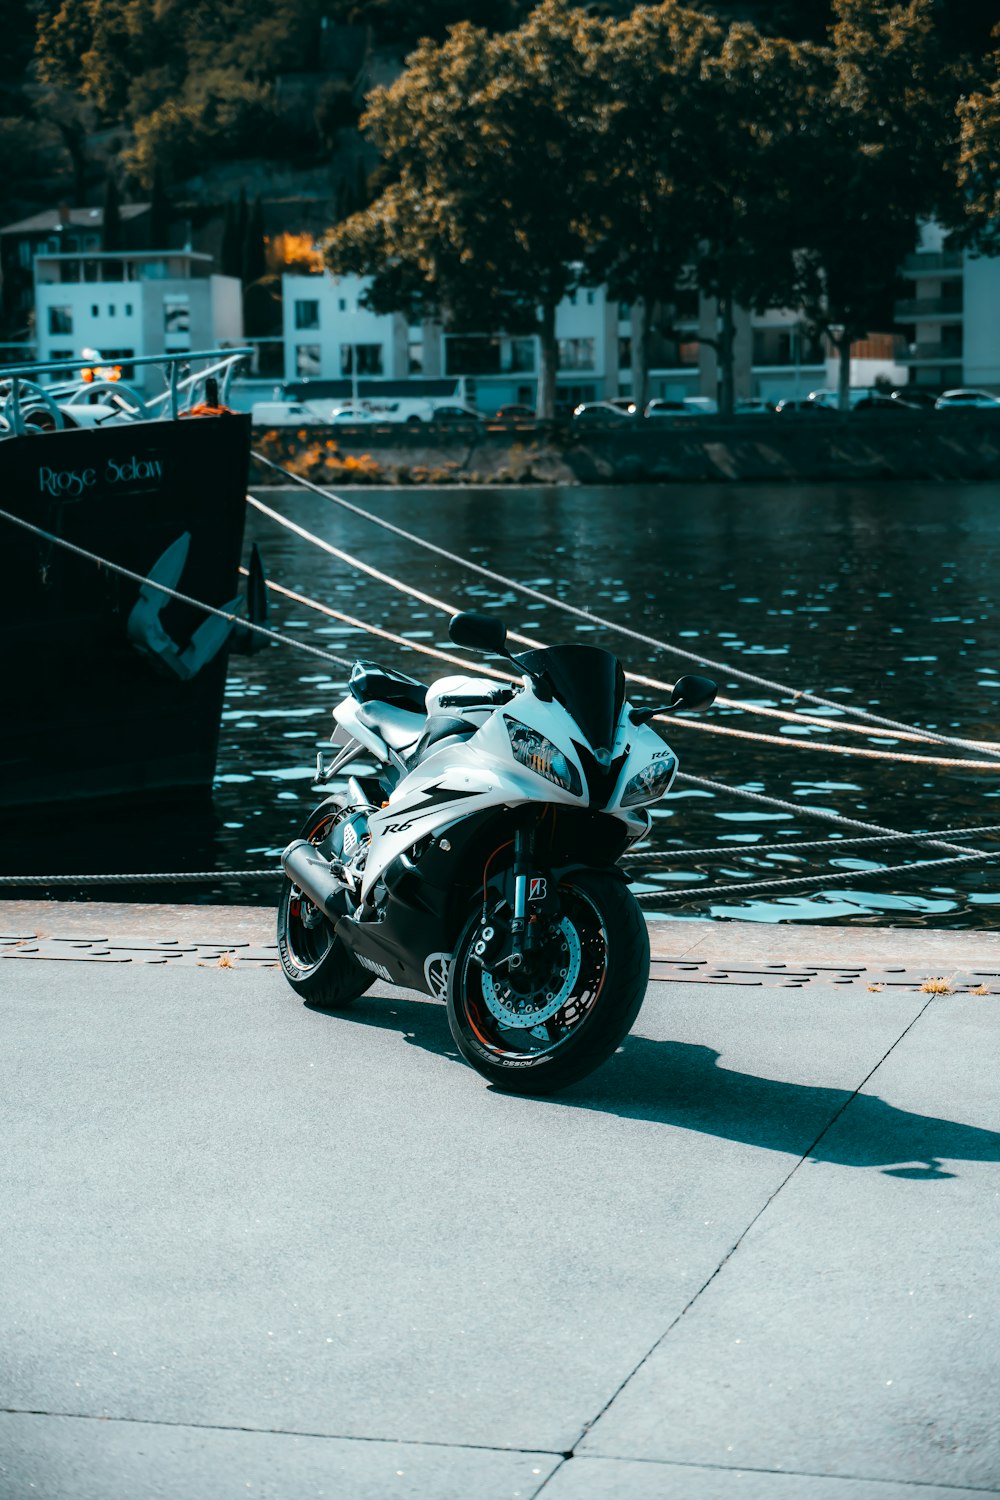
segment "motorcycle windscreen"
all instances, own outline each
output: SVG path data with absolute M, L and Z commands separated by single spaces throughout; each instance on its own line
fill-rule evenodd
M 542 672 L 555 697 L 575 719 L 592 748 L 610 751 L 614 743 L 615 731 L 625 696 L 625 676 L 620 662 L 613 654 L 596 647 L 575 643 L 529 651 L 514 658 L 533 674 Z

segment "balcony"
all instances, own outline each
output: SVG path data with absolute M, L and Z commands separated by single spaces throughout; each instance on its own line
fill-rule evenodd
M 961 319 L 963 315 L 963 301 L 961 297 L 947 296 L 932 297 L 902 300 L 895 304 L 895 317 L 897 321 L 906 322 L 922 319 L 944 320 L 953 318 Z
M 961 251 L 943 251 L 939 252 L 915 252 L 905 257 L 900 271 L 904 276 L 917 278 L 929 275 L 938 275 L 944 272 L 951 274 L 961 273 L 963 269 L 963 256 Z
M 905 347 L 896 357 L 899 363 L 909 365 L 931 362 L 938 364 L 955 364 L 961 366 L 963 359 L 962 347 L 957 348 L 950 344 L 934 343 L 916 343 Z

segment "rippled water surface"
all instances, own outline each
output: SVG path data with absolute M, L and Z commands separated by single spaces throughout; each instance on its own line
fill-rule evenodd
M 1000 485 L 878 484 L 857 486 L 667 486 L 353 491 L 352 501 L 464 557 L 642 632 L 780 683 L 787 691 L 761 689 L 717 673 L 724 696 L 803 711 L 792 695 L 803 687 L 917 725 L 999 742 Z M 804 852 L 756 848 L 833 834 L 805 813 L 813 807 L 904 831 L 1000 824 L 1000 770 L 978 771 L 836 754 L 823 745 L 929 755 L 954 753 L 939 747 L 783 723 L 716 706 L 697 720 L 676 720 L 669 737 L 685 772 L 784 798 L 802 812 L 783 812 L 685 786 L 658 808 L 649 848 L 670 858 L 631 865 L 663 899 L 646 909 L 677 916 L 970 927 L 1000 925 L 997 866 L 976 865 L 874 879 L 874 864 L 943 856 L 911 844 Z M 271 866 L 321 794 L 312 789 L 316 747 L 327 741 L 345 671 L 287 647 L 270 646 L 255 657 L 231 657 L 213 811 L 65 830 L 57 852 L 63 869 L 245 869 Z M 582 639 L 618 651 L 627 669 L 669 682 L 693 665 L 495 585 L 299 489 L 259 491 L 269 504 L 341 549 L 456 606 L 500 612 L 511 629 L 547 641 Z M 250 510 L 247 539 L 259 542 L 269 577 L 304 595 L 422 645 L 448 649 L 447 616 L 363 575 Z M 283 599 L 272 599 L 272 626 L 344 658 L 374 658 L 428 680 L 456 669 Z M 846 873 L 851 877 L 793 894 L 782 891 L 678 898 L 674 892 L 736 881 Z M 148 899 L 271 901 L 275 886 L 149 888 Z M 778 744 L 706 732 L 696 722 L 776 737 Z M 667 694 L 636 689 L 636 701 L 660 702 Z M 1000 840 L 983 834 L 977 846 L 1000 850 Z
M 910 723 L 998 741 L 998 585 L 1000 578 L 1000 487 L 884 484 L 860 486 L 727 486 L 361 491 L 352 500 L 452 551 L 603 616 L 788 686 L 786 696 L 719 677 L 724 695 L 789 708 L 794 689 L 806 688 Z M 664 889 L 663 913 L 770 920 L 990 926 L 1000 923 L 1000 895 L 991 865 L 877 880 L 865 877 L 876 862 L 936 857 L 911 845 L 844 852 L 751 854 L 755 845 L 827 837 L 830 830 L 812 819 L 686 788 L 658 809 L 650 848 L 670 852 L 669 864 L 643 863 L 644 885 Z M 677 724 L 670 737 L 685 771 L 903 831 L 1000 824 L 1000 774 L 840 755 L 818 748 L 825 743 L 948 756 L 936 746 L 883 741 L 714 708 L 702 722 L 809 741 L 811 748 L 741 740 Z M 272 860 L 315 800 L 311 770 L 343 681 L 338 669 L 278 647 L 232 661 L 218 769 L 215 857 L 221 867 L 256 867 Z M 686 665 L 681 659 L 620 638 L 485 580 L 302 491 L 268 491 L 264 498 L 302 526 L 380 569 L 451 603 L 503 613 L 509 628 L 546 640 L 583 639 L 615 649 L 629 669 L 670 682 Z M 253 513 L 248 534 L 260 543 L 268 575 L 305 595 L 427 646 L 448 648 L 445 616 L 354 570 Z M 344 657 L 373 657 L 427 679 L 453 669 L 280 599 L 271 623 Z M 746 879 L 820 874 L 851 870 L 857 878 L 798 894 L 725 895 L 674 903 L 670 890 Z M 713 849 L 713 854 L 686 858 L 684 848 Z

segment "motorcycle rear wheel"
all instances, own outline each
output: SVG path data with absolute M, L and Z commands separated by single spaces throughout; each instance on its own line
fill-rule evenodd
M 560 915 L 552 927 L 550 971 L 537 976 L 530 994 L 495 979 L 475 961 L 473 950 L 483 923 L 479 904 L 466 923 L 449 968 L 447 1006 L 451 1034 L 462 1056 L 483 1076 L 504 1091 L 527 1095 L 549 1095 L 580 1080 L 610 1058 L 633 1025 L 644 998 L 649 976 L 649 937 L 642 911 L 620 878 L 603 870 L 575 871 L 560 884 Z
M 330 921 L 285 879 L 279 899 L 277 925 L 279 959 L 286 978 L 294 990 L 312 1005 L 331 1010 L 345 1008 L 367 991 L 375 981 L 375 975 L 363 968 L 337 936 Z M 338 798 L 329 798 L 317 808 L 303 825 L 298 836 L 324 848 L 347 804 Z

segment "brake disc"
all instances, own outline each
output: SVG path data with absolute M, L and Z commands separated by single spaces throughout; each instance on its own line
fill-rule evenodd
M 488 1010 L 505 1028 L 530 1030 L 542 1026 L 564 1006 L 573 992 L 581 970 L 581 943 L 576 927 L 564 916 L 558 924 L 560 954 L 557 962 L 553 964 L 544 985 L 529 993 L 518 992 L 507 980 L 497 978 L 484 969 L 482 976 L 482 994 Z

